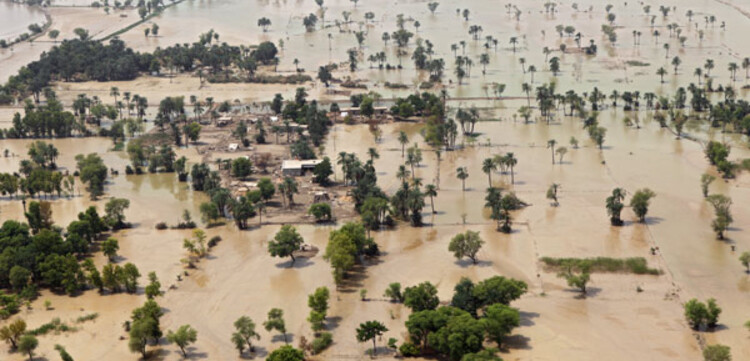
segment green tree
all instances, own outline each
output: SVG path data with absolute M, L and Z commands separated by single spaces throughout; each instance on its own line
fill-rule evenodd
M 231 170 L 232 176 L 243 179 L 247 177 L 252 174 L 252 162 L 248 158 L 240 157 L 233 160 L 231 164 Z
M 375 355 L 377 351 L 376 344 L 376 339 L 381 336 L 388 331 L 384 324 L 378 321 L 369 321 L 360 324 L 356 331 L 357 333 L 356 337 L 359 342 L 366 342 L 372 340 L 373 344 L 373 348 L 372 355 Z
M 113 262 L 117 256 L 117 252 L 119 249 L 119 242 L 114 238 L 110 237 L 102 243 L 102 250 L 103 254 L 107 257 L 110 262 Z
M 168 332 L 166 338 L 169 343 L 173 343 L 177 345 L 180 349 L 183 355 L 186 359 L 187 357 L 186 347 L 196 342 L 197 340 L 197 331 L 189 325 L 182 325 L 173 333 L 170 329 Z
M 126 227 L 124 211 L 129 208 L 130 202 L 128 199 L 118 198 L 111 198 L 105 205 L 105 213 L 104 220 L 113 230 L 117 230 Z
M 439 304 L 436 287 L 429 282 L 423 282 L 416 286 L 408 287 L 404 290 L 404 304 L 412 310 L 412 312 L 416 312 L 424 310 L 434 310 Z
M 260 335 L 255 330 L 256 325 L 249 316 L 242 316 L 233 323 L 236 330 L 232 335 L 232 339 L 241 355 L 245 345 L 252 351 L 253 350 L 252 339 L 260 340 Z
M 485 158 L 482 164 L 482 171 L 486 174 L 488 175 L 488 181 L 489 187 L 492 187 L 492 178 L 491 176 L 493 171 L 497 170 L 497 165 L 492 158 Z
M 294 256 L 294 252 L 299 250 L 304 241 L 302 237 L 292 225 L 284 225 L 276 234 L 273 240 L 270 241 L 268 245 L 268 252 L 274 257 L 291 257 L 292 261 L 290 265 L 293 265 L 296 260 Z
M 274 195 L 276 190 L 270 178 L 262 178 L 258 181 L 257 186 L 261 193 L 262 199 L 266 202 L 271 199 Z
M 324 322 L 327 315 L 328 307 L 328 301 L 331 295 L 327 287 L 320 287 L 316 289 L 314 293 L 308 296 L 308 305 L 311 309 L 311 311 L 308 320 L 312 325 L 312 329 L 317 332 L 324 328 Z
M 407 135 L 404 131 L 400 131 L 398 137 L 398 141 L 401 145 L 402 149 L 402 158 L 404 157 L 405 153 L 405 145 L 408 144 L 409 140 L 408 136 Z
M 324 157 L 323 160 L 314 167 L 313 172 L 314 177 L 313 181 L 323 186 L 327 186 L 330 182 L 329 177 L 333 174 L 333 170 L 331 162 L 329 157 Z
M 18 347 L 19 338 L 25 334 L 27 326 L 25 321 L 21 319 L 17 319 L 0 328 L 0 340 L 10 343 L 12 348 L 15 349 Z
M 587 289 L 587 285 L 590 280 L 590 274 L 587 268 L 585 268 L 578 272 L 574 271 L 572 268 L 568 268 L 567 270 L 558 274 L 558 277 L 565 279 L 569 287 L 577 288 L 584 295 L 586 295 Z
M 396 282 L 394 283 L 390 283 L 388 287 L 385 291 L 383 295 L 385 297 L 386 297 L 390 298 L 391 302 L 399 302 L 399 303 L 404 301 L 404 296 L 402 293 L 401 288 L 401 284 Z
M 452 361 L 460 361 L 464 355 L 479 352 L 482 348 L 482 344 L 484 337 L 485 330 L 481 322 L 473 317 L 468 313 L 462 310 L 454 309 L 456 311 L 449 316 L 445 326 L 432 333 L 428 337 L 428 342 L 430 346 L 441 354 L 446 356 Z
M 36 337 L 27 333 L 19 338 L 17 347 L 18 351 L 24 353 L 28 354 L 30 361 L 34 360 L 33 359 L 33 351 L 37 348 L 39 343 Z
M 476 256 L 484 243 L 484 241 L 479 237 L 479 232 L 467 231 L 464 233 L 459 233 L 451 239 L 448 250 L 453 253 L 456 258 L 460 260 L 461 258 L 466 257 L 470 258 L 475 265 L 477 262 Z
M 461 180 L 462 184 L 462 191 L 465 191 L 465 181 L 469 176 L 468 172 L 466 168 L 467 167 L 458 167 L 456 171 L 456 177 Z
M 623 201 L 625 199 L 626 191 L 621 188 L 616 188 L 612 191 L 612 195 L 607 198 L 605 204 L 612 225 L 617 226 L 621 226 L 623 223 L 620 217 L 621 212 L 624 206 Z
M 644 188 L 636 191 L 631 198 L 630 205 L 640 222 L 645 222 L 646 216 L 648 209 L 650 201 L 654 196 L 655 198 L 655 193 L 648 188 Z
M 286 332 L 285 322 L 283 317 L 284 313 L 283 310 L 276 308 L 272 308 L 268 313 L 267 319 L 264 323 L 264 328 L 269 332 L 273 330 L 277 331 L 283 335 L 284 342 L 288 344 Z
M 316 203 L 312 204 L 308 210 L 308 214 L 312 215 L 318 223 L 319 222 L 326 221 L 330 221 L 332 216 L 331 211 L 331 206 L 327 203 L 322 202 L 320 203 Z
M 731 214 L 730 209 L 732 202 L 731 198 L 718 194 L 712 194 L 705 199 L 713 206 L 715 214 L 715 218 L 712 222 L 712 227 L 719 239 L 724 239 L 724 232 L 728 229 L 729 225 L 733 222 L 733 218 Z
M 220 218 L 219 210 L 215 203 L 211 202 L 204 202 L 200 204 L 199 209 L 202 219 L 206 224 L 210 225 Z
M 702 193 L 704 198 L 708 197 L 709 191 L 709 186 L 716 178 L 715 176 L 705 173 L 701 176 L 700 180 Z
M 493 304 L 486 308 L 481 322 L 484 327 L 489 339 L 496 343 L 498 347 L 502 346 L 502 338 L 510 334 L 512 330 L 520 325 L 520 314 L 518 310 L 502 304 Z
M 433 184 L 427 184 L 425 188 L 424 196 L 426 196 L 430 197 L 430 202 L 433 215 L 434 214 L 436 213 L 434 206 L 434 199 L 437 195 L 437 187 Z

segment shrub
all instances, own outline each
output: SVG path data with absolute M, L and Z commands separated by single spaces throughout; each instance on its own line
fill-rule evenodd
M 420 352 L 418 347 L 414 344 L 410 342 L 405 342 L 399 347 L 399 351 L 400 353 L 403 357 L 416 357 L 420 355 Z
M 218 235 L 211 238 L 208 243 L 208 247 L 210 248 L 215 246 L 223 239 Z
M 160 222 L 156 224 L 155 228 L 158 230 L 164 230 L 168 228 L 166 223 L 164 222 Z
M 323 332 L 317 337 L 312 341 L 312 354 L 318 354 L 326 349 L 331 345 L 333 341 L 331 333 L 327 332 Z

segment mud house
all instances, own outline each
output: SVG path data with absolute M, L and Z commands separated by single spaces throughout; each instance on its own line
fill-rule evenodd
M 282 172 L 283 176 L 301 176 L 307 171 L 312 171 L 316 165 L 322 161 L 317 159 L 313 159 L 311 160 L 284 160 L 282 163 Z

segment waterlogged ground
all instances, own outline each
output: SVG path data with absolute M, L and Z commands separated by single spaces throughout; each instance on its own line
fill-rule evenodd
M 284 38 L 280 70 L 291 73 L 295 57 L 306 70 L 346 58 L 346 49 L 357 46 L 354 35 L 331 26 L 344 10 L 352 12 L 351 30 L 358 30 L 365 11 L 376 13 L 363 51 L 367 55 L 385 49 L 392 64 L 398 63 L 393 45 L 384 46 L 379 34 L 394 31 L 396 14 L 403 13 L 420 21 L 418 36 L 435 43 L 436 55 L 452 65 L 450 44 L 466 40 L 466 53 L 477 64 L 460 87 L 447 64 L 451 106 L 477 104 L 486 120 L 477 124 L 478 140 L 461 150 L 444 153 L 438 170 L 435 154 L 424 144 L 418 124 L 382 125 L 383 139 L 378 144 L 365 126 L 334 126 L 324 149 L 332 157 L 341 151 L 354 152 L 365 159 L 367 147 L 377 147 L 382 158 L 375 160 L 380 186 L 390 194 L 398 188 L 395 172 L 402 159 L 397 134 L 403 129 L 423 150 L 425 160 L 415 173 L 427 183 L 440 183 L 435 216 L 425 209 L 425 228 L 401 227 L 372 234 L 385 254 L 353 279 L 349 288 L 333 292 L 327 327 L 334 335 L 334 346 L 317 359 L 369 359 L 363 353 L 370 345 L 356 343 L 354 330 L 362 321 L 378 319 L 391 330 L 384 336 L 403 340 L 409 310 L 381 298 L 387 284 L 400 281 L 406 287 L 426 280 L 438 285 L 440 300 L 449 301 L 454 284 L 463 276 L 478 280 L 499 274 L 528 281 L 531 291 L 513 305 L 522 311 L 522 326 L 515 331 L 501 357 L 507 360 L 700 360 L 699 342 L 683 320 L 681 301 L 714 297 L 723 310 L 718 330 L 700 335 L 708 344 L 719 343 L 731 346 L 735 360 L 750 353 L 744 322 L 750 319 L 750 279 L 736 258 L 750 247 L 749 177 L 745 174 L 730 182 L 715 181 L 710 192 L 732 196 L 734 223 L 725 242 L 716 241 L 711 229 L 712 211 L 700 195 L 699 176 L 705 172 L 715 174 L 704 158 L 701 145 L 659 127 L 648 111 L 626 114 L 641 121 L 641 130 L 623 125 L 623 109 L 605 109 L 599 123 L 608 129 L 604 150 L 598 150 L 588 139 L 579 120 L 558 115 L 552 124 L 514 121 L 513 115 L 526 99 L 487 101 L 463 99 L 488 96 L 485 85 L 494 82 L 507 84 L 506 96 L 522 97 L 521 82 L 531 82 L 530 74 L 523 75 L 519 59 L 536 66 L 535 85 L 553 78 L 544 63 L 543 46 L 558 50 L 560 41 L 575 49 L 573 39 L 560 39 L 554 30 L 556 24 L 572 25 L 601 46 L 598 57 L 552 53 L 563 61 L 557 89 L 589 91 L 595 86 L 608 94 L 612 89 L 671 94 L 676 88 L 696 81 L 692 70 L 711 58 L 717 65 L 711 73 L 716 85 L 731 83 L 726 63 L 739 61 L 750 52 L 743 36 L 748 28 L 747 5 L 736 0 L 723 2 L 704 0 L 649 2 L 655 14 L 662 3 L 679 6 L 675 16 L 655 21 L 663 34 L 656 45 L 640 3 L 613 3 L 620 40 L 612 48 L 599 32 L 606 14 L 600 1 L 580 1 L 578 14 L 565 2 L 557 15 L 544 15 L 542 1 L 523 2 L 521 22 L 516 22 L 499 2 L 442 2 L 435 16 L 430 15 L 425 2 L 362 1 L 355 10 L 351 1 L 326 1 L 326 30 L 305 33 L 300 18 L 318 8 L 312 1 L 186 1 L 157 17 L 161 36 L 145 38 L 141 27 L 123 35 L 127 43 L 142 51 L 194 40 L 211 27 L 226 41 L 237 45 Z M 210 228 L 206 233 L 224 238 L 208 257 L 180 283 L 183 230 L 155 231 L 156 222 L 175 223 L 186 208 L 197 218 L 197 206 L 205 199 L 169 174 L 112 177 L 105 199 L 95 202 L 101 210 L 108 197 L 125 197 L 132 201 L 126 217 L 137 226 L 114 235 L 120 240 L 121 263 L 134 262 L 144 275 L 155 270 L 167 292 L 158 302 L 165 308 L 164 330 L 190 323 L 200 334 L 191 354 L 194 359 L 233 359 L 238 356 L 229 340 L 234 319 L 247 314 L 260 325 L 270 307 L 282 307 L 293 342 L 312 337 L 307 320 L 306 296 L 319 286 L 334 288 L 329 266 L 320 255 L 291 265 L 266 254 L 267 242 L 279 227 L 271 225 L 239 232 L 232 226 Z M 80 325 L 79 332 L 40 337 L 39 356 L 55 360 L 54 343 L 63 344 L 76 359 L 132 359 L 121 325 L 144 299 L 144 295 L 105 295 L 89 292 L 75 298 L 46 294 L 20 314 L 33 328 L 57 316 L 68 322 L 83 314 L 99 312 L 98 320 Z M 295 87 L 270 85 L 200 85 L 198 80 L 182 76 L 172 79 L 146 77 L 132 82 L 57 84 L 56 89 L 65 103 L 82 92 L 108 100 L 110 86 L 147 96 L 153 105 L 166 95 L 214 96 L 217 100 L 268 101 L 276 91 L 291 94 Z M 582 300 L 554 275 L 541 269 L 537 258 L 542 257 L 646 257 L 650 265 L 664 270 L 663 276 L 593 275 L 590 296 Z M 508 174 L 492 173 L 493 185 L 512 190 L 532 206 L 516 212 L 513 234 L 497 233 L 482 206 L 489 177 L 480 171 L 483 158 L 512 151 L 518 159 L 514 186 Z M 646 186 L 656 192 L 646 224 L 635 223 L 631 210 L 624 210 L 625 227 L 610 228 L 603 201 L 616 186 L 631 193 Z M 127 162 L 125 153 L 108 151 L 112 145 L 106 138 L 52 140 L 61 152 L 60 166 L 73 170 L 75 153 L 98 152 L 108 165 L 121 171 Z M 415 90 L 391 91 L 377 85 L 387 81 L 416 85 L 420 80 L 406 56 L 403 70 L 390 72 L 368 69 L 365 60 L 356 74 L 338 73 L 368 80 L 370 87 L 387 98 Z M 456 261 L 446 249 L 451 236 L 468 229 L 479 231 L 486 241 L 478 266 Z M 477 58 L 484 48 L 468 36 L 468 26 L 476 24 L 501 41 L 483 77 Z M 700 140 L 714 139 L 732 142 L 732 160 L 750 157 L 744 137 L 726 135 L 692 124 L 686 131 Z M 84 193 L 71 199 L 53 200 L 56 224 L 65 225 L 92 202 Z M 305 241 L 324 249 L 331 226 L 299 226 Z M 17 200 L 0 199 L 0 219 L 22 219 L 22 206 Z M 257 359 L 283 344 L 283 340 L 261 330 Z M 548 139 L 569 147 L 563 163 L 552 165 Z M 676 21 L 688 38 L 684 50 L 663 26 Z M 560 207 L 551 207 L 544 193 L 552 182 L 561 184 Z M 159 359 L 181 359 L 176 347 L 164 344 L 152 348 Z M 29 141 L 3 140 L 1 147 L 23 156 Z M 691 8 L 706 38 L 701 42 L 683 14 Z M 15 171 L 20 157 L 0 159 L 0 172 Z M 462 165 L 470 172 L 464 193 L 454 171 Z M 273 25 L 265 35 L 254 24 L 261 15 L 271 18 Z M 677 75 L 672 75 L 671 57 L 677 54 L 684 60 Z M 311 96 L 336 101 L 319 86 L 310 89 Z M 661 65 L 671 71 L 662 85 L 655 71 Z M 25 357 L 1 349 L 0 359 L 20 360 Z M 468 23 L 455 14 L 455 8 L 472 10 Z M 519 49 L 514 55 L 507 40 L 513 35 L 519 37 Z M 643 32 L 640 46 L 633 46 L 632 29 Z M 626 67 L 627 59 L 650 63 L 647 67 Z M 716 26 L 703 24 L 705 14 L 717 15 Z M 567 143 L 572 135 L 581 141 L 580 149 L 572 149 Z M 15 107 L 0 110 L 3 121 L 9 121 Z M 179 151 L 195 161 L 201 158 L 191 149 Z M 662 43 L 671 41 L 670 59 L 666 59 Z M 745 84 L 744 71 L 739 71 L 735 87 Z M 368 290 L 368 302 L 359 299 L 359 288 Z M 51 300 L 54 310 L 44 311 L 43 300 Z M 650 247 L 660 247 L 657 256 L 650 255 Z M 593 4 L 593 13 L 582 12 Z M 718 27 L 726 20 L 726 32 Z M 329 52 L 328 33 L 333 33 Z

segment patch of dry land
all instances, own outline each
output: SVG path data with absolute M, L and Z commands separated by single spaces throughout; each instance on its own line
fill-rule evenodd
M 368 0 L 358 2 L 326 0 L 325 28 L 306 32 L 301 18 L 319 11 L 315 1 L 184 1 L 120 36 L 128 46 L 143 52 L 194 40 L 211 28 L 231 45 L 284 40 L 277 71 L 287 75 L 295 73 L 294 58 L 312 79 L 321 65 L 340 64 L 333 78 L 361 80 L 367 89 L 347 89 L 335 81 L 329 89 L 317 80 L 303 84 L 209 83 L 191 73 L 144 75 L 130 82 L 56 82 L 51 85 L 67 109 L 81 93 L 112 104 L 111 87 L 147 97 L 149 105 L 144 134 L 160 133 L 153 123 L 160 100 L 168 96 L 185 96 L 188 116 L 194 117 L 189 96 L 233 104 L 231 124 L 220 128 L 217 117 L 203 125 L 200 139 L 186 147 L 174 147 L 177 157 L 185 156 L 189 167 L 202 162 L 221 173 L 221 183 L 238 196 L 263 177 L 282 184 L 281 160 L 291 158 L 286 132 L 276 138 L 267 105 L 278 92 L 291 101 L 299 86 L 326 108 L 332 102 L 348 107 L 350 94 L 374 91 L 381 95 L 380 105 L 392 105 L 395 98 L 413 94 L 430 75 L 416 69 L 410 57 L 415 45 L 413 38 L 401 70 L 382 70 L 369 66 L 366 56 L 384 50 L 390 64 L 398 64 L 396 45 L 383 43 L 380 33 L 395 31 L 398 13 L 412 19 L 405 25 L 417 38 L 434 42 L 434 58 L 445 58 L 444 84 L 427 91 L 439 94 L 444 88 L 451 119 L 457 108 L 477 107 L 480 115 L 472 136 L 458 135 L 455 148 L 437 153 L 424 139 L 425 121 L 396 122 L 389 116 L 374 128 L 356 120 L 347 125 L 338 117 L 314 153 L 331 158 L 335 171 L 330 188 L 313 183 L 311 174 L 295 177 L 299 190 L 292 208 L 276 192 L 261 219 L 251 218 L 246 229 L 238 229 L 231 218 L 210 223 L 200 219 L 200 207 L 211 198 L 171 173 L 124 174 L 130 156 L 103 136 L 44 140 L 59 149 L 58 170 L 74 173 L 77 154 L 97 153 L 114 173 L 108 176 L 103 197 L 93 201 L 78 178 L 72 196 L 26 199 L 50 202 L 55 226 L 65 227 L 92 204 L 103 214 L 106 202 L 114 197 L 131 200 L 124 214 L 133 227 L 109 234 L 120 242 L 115 264 L 135 263 L 141 274 L 135 294 L 100 292 L 92 288 L 69 297 L 41 287 L 40 296 L 0 323 L 0 327 L 22 318 L 31 330 L 56 318 L 73 329 L 40 335 L 33 360 L 58 360 L 58 343 L 76 360 L 134 360 L 141 355 L 130 351 L 124 324 L 146 300 L 147 273 L 156 272 L 163 293 L 155 299 L 164 312 L 160 325 L 164 333 L 189 323 L 197 332 L 197 341 L 187 347 L 188 359 L 204 360 L 263 359 L 286 344 L 284 338 L 262 326 L 271 308 L 283 309 L 289 345 L 315 338 L 308 319 L 308 296 L 321 286 L 331 290 L 325 330 L 333 335 L 333 344 L 319 355 L 305 354 L 308 360 L 368 360 L 372 342 L 358 342 L 356 329 L 364 322 L 377 319 L 389 330 L 378 338 L 378 360 L 402 358 L 386 346 L 389 337 L 401 344 L 410 338 L 405 324 L 412 310 L 382 295 L 391 282 L 406 287 L 429 281 L 436 287 L 441 306 L 450 306 L 456 284 L 464 277 L 476 282 L 498 275 L 527 282 L 529 290 L 510 305 L 520 311 L 520 325 L 505 337 L 497 355 L 504 360 L 702 360 L 705 346 L 719 344 L 730 346 L 733 361 L 749 356 L 750 276 L 738 259 L 750 249 L 750 178 L 745 170 L 732 179 L 723 179 L 703 153 L 709 140 L 731 144 L 730 162 L 750 158 L 747 136 L 710 127 L 705 120 L 690 120 L 678 138 L 671 123 L 662 128 L 649 107 L 630 112 L 605 100 L 597 123 L 608 130 L 602 148 L 590 140 L 581 118 L 567 115 L 565 103 L 553 108 L 550 123 L 540 118 L 533 89 L 528 95 L 521 84 L 537 87 L 554 80 L 557 92 L 638 91 L 673 98 L 676 90 L 696 81 L 694 70 L 711 58 L 717 64 L 705 80 L 734 87 L 737 100 L 747 100 L 745 69 L 739 68 L 733 81 L 727 64 L 749 56 L 747 5 L 740 0 L 679 0 L 612 3 L 619 38 L 613 45 L 600 31 L 606 20 L 605 2 L 590 0 L 557 2 L 555 13 L 546 13 L 543 0 L 516 2 L 520 18 L 498 1 L 442 1 L 433 15 L 425 2 Z M 337 160 L 341 152 L 354 153 L 364 164 L 372 147 L 380 156 L 373 160 L 378 185 L 390 198 L 402 187 L 397 170 L 403 163 L 401 132 L 424 154 L 412 176 L 438 188 L 432 212 L 429 196 L 425 200 L 422 227 L 411 227 L 408 220 L 370 234 L 382 254 L 377 257 L 360 257 L 342 285 L 336 286 L 329 262 L 323 258 L 331 231 L 360 218 Z M 642 257 L 659 275 L 592 271 L 585 296 L 543 263 L 541 258 Z M 137 9 L 103 13 L 102 9 L 52 6 L 48 10 L 61 39 L 74 37 L 73 28 L 84 27 L 97 39 L 137 21 Z M 222 238 L 206 256 L 187 268 L 183 240 L 192 237 L 191 229 L 156 229 L 161 221 L 172 227 L 182 221 L 186 210 L 210 238 Z M 511 212 L 512 233 L 501 233 L 484 202 L 488 186 L 514 193 L 529 206 Z M 701 192 L 700 179 L 705 172 L 716 177 L 708 192 L 731 197 L 733 222 L 721 241 L 712 230 L 714 211 Z M 0 50 L 0 78 L 4 79 L 54 45 L 45 39 Z M 284 224 L 293 224 L 311 251 L 293 261 L 270 256 L 267 246 Z M 693 298 L 703 301 L 713 297 L 722 310 L 717 327 L 694 331 L 685 319 L 683 304 Z M 26 159 L 32 139 L 0 139 L 0 173 L 19 172 L 19 161 Z M 447 247 L 454 235 L 469 230 L 478 232 L 484 243 L 476 262 L 457 260 Z M 253 351 L 239 356 L 231 340 L 234 320 L 244 315 L 254 319 L 259 337 Z M 264 152 L 272 157 L 267 170 L 236 180 L 219 160 L 257 157 Z M 317 223 L 306 212 L 318 191 L 329 193 L 336 221 Z M 615 188 L 627 190 L 622 226 L 612 226 L 604 204 Z M 146 346 L 150 360 L 183 360 L 180 349 L 163 338 Z M 23 202 L 4 194 L 0 198 L 0 221 L 26 221 Z M 600 47 L 596 58 L 580 53 L 573 37 L 557 35 L 556 24 L 576 26 L 585 47 L 593 39 Z M 632 194 L 645 187 L 656 193 L 642 223 L 629 205 Z M 454 74 L 454 43 L 475 62 L 470 74 L 460 82 Z M 483 160 L 511 152 L 518 162 L 511 170 L 483 172 Z M 347 49 L 360 47 L 353 32 L 361 30 L 369 34 L 363 42 L 358 70 L 348 72 Z M 229 151 L 239 119 L 248 120 L 250 146 Z M 24 110 L 17 105 L 0 108 L 0 127 L 10 127 L 13 114 Z M 1 344 L 0 360 L 25 360 L 29 356 Z M 267 144 L 255 144 L 257 130 L 249 119 L 264 119 Z M 97 241 L 90 254 L 99 270 L 109 262 Z M 551 72 L 543 48 L 561 60 L 560 74 Z M 545 194 L 552 183 L 560 185 L 557 206 Z M 273 21 L 267 33 L 254 25 L 261 15 Z M 494 99 L 492 88 L 495 83 L 507 84 L 502 99 Z M 666 27 L 672 23 L 679 23 L 685 46 Z M 482 25 L 482 35 L 475 42 L 467 32 L 472 25 Z M 568 150 L 561 159 L 549 147 L 549 139 Z M 159 24 L 159 37 L 144 37 L 143 28 Z M 482 47 L 487 34 L 499 39 L 498 49 Z M 533 114 L 526 123 L 518 110 L 531 104 Z M 665 19 L 659 10 L 661 5 L 677 7 Z M 416 360 L 449 360 L 429 352 Z M 462 166 L 469 172 L 465 184 L 456 176 Z M 724 100 L 724 93 L 708 93 L 711 102 Z M 651 14 L 661 35 L 658 40 L 652 35 Z M 655 72 L 661 66 L 669 70 L 663 82 Z M 484 74 L 478 57 L 490 54 Z M 406 84 L 406 89 L 387 88 L 384 82 Z M 675 75 L 671 60 L 676 55 L 682 59 Z M 346 10 L 353 21 L 337 26 Z M 468 22 L 455 10 L 470 9 Z M 97 313 L 95 319 L 78 322 L 79 317 Z M 703 18 L 712 14 L 718 21 L 705 24 Z M 262 67 L 260 73 L 274 74 L 272 67 Z M 643 32 L 638 46 L 632 32 Z M 695 13 L 690 23 L 685 14 L 689 8 Z M 512 36 L 519 42 L 515 51 L 509 41 Z M 644 15 L 643 5 L 651 5 L 650 15 Z M 368 11 L 376 15 L 365 23 Z M 666 58 L 664 42 L 671 44 Z

